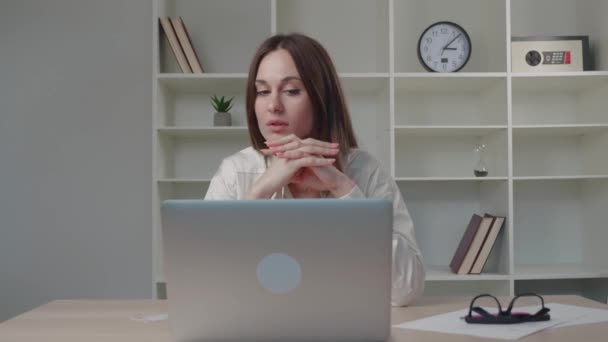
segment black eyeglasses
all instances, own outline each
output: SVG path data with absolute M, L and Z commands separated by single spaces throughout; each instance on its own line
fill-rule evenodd
M 551 310 L 544 306 L 544 300 L 540 295 L 533 293 L 525 293 L 517 296 L 512 299 L 507 309 L 503 311 L 500 303 L 497 298 L 489 294 L 482 294 L 474 297 L 470 304 L 468 315 L 464 317 L 467 323 L 486 324 L 513 324 L 526 322 L 545 321 L 550 320 L 550 315 L 547 313 Z M 515 312 L 512 311 L 517 299 L 522 297 L 539 297 L 541 304 L 541 308 L 537 313 Z M 498 308 L 498 312 L 494 314 L 490 313 L 481 307 L 473 305 L 477 300 L 486 297 L 492 298 L 496 301 Z

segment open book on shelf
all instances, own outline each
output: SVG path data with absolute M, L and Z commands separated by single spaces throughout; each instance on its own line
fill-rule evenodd
M 159 21 L 179 66 L 183 73 L 203 73 L 204 71 L 200 62 L 200 59 L 194 47 L 188 30 L 186 27 L 182 17 L 160 17 Z
M 480 274 L 483 269 L 491 251 L 501 230 L 504 225 L 505 217 L 501 216 L 494 216 L 486 213 L 483 217 L 473 214 L 450 263 L 450 269 L 457 274 Z

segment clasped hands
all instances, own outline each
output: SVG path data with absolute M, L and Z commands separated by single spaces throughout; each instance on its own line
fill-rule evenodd
M 292 134 L 287 136 L 266 142 L 267 148 L 259 151 L 266 156 L 277 156 L 265 172 L 252 187 L 249 195 L 250 199 L 261 198 L 269 198 L 274 193 L 280 190 L 283 186 L 292 184 L 299 188 L 317 192 L 324 191 L 330 191 L 334 197 L 341 197 L 349 193 L 354 186 L 354 182 L 333 165 L 340 152 L 338 144 L 320 141 L 312 138 L 302 139 Z

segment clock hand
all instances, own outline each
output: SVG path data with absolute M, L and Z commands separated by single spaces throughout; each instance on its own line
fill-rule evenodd
M 456 48 L 450 48 L 446 47 L 444 48 L 443 49 L 441 55 L 443 55 L 444 51 L 447 50 L 451 50 L 455 51 L 458 49 Z
M 447 44 L 443 47 L 442 51 L 447 49 L 448 46 L 452 44 L 450 43 L 452 43 L 463 34 L 461 33 L 459 34 L 455 37 Z

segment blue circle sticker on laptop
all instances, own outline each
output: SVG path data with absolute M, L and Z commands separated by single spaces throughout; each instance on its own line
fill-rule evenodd
M 265 256 L 257 265 L 257 275 L 258 281 L 262 287 L 271 292 L 277 294 L 286 294 L 298 288 L 300 284 L 302 276 L 301 268 L 299 264 L 295 259 L 284 253 L 273 253 Z

